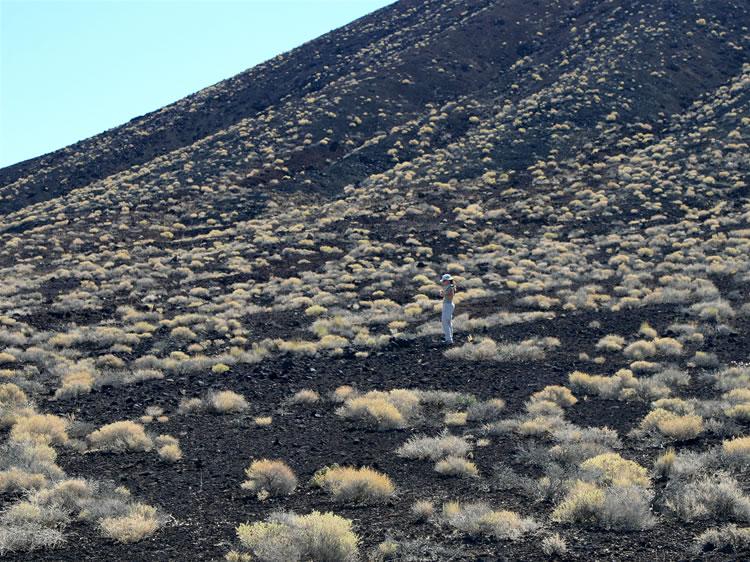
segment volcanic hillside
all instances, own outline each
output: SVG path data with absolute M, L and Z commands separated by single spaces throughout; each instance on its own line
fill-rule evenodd
M 54 153 L 0 170 L 0 556 L 13 560 L 358 560 L 728 560 L 750 555 L 750 203 L 748 189 L 750 118 L 750 6 L 738 0 L 525 0 L 404 0 L 149 115 Z M 454 346 L 442 345 L 437 279 L 447 271 L 457 280 Z

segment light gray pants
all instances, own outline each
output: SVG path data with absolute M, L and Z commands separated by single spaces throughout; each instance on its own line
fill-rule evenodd
M 453 332 L 452 317 L 455 306 L 452 301 L 445 300 L 443 301 L 442 318 L 442 324 L 445 336 L 445 341 L 448 345 L 453 343 Z

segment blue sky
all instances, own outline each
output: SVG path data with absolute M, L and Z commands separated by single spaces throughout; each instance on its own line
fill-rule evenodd
M 271 58 L 389 4 L 396 0 L 154 0 L 0 0 L 0 168 L 44 154 L 97 134 L 162 107 Z

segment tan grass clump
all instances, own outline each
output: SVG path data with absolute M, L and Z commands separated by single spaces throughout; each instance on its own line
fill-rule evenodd
M 260 495 L 275 496 L 288 495 L 293 493 L 298 483 L 297 478 L 291 469 L 283 461 L 277 460 L 261 459 L 263 460 L 254 461 L 249 468 L 245 469 L 247 480 L 241 484 L 241 488 Z
M 55 398 L 63 398 L 90 393 L 93 387 L 95 380 L 94 376 L 88 371 L 83 370 L 71 373 L 65 376 L 62 380 L 62 386 L 55 391 Z
M 637 485 L 602 487 L 593 482 L 577 480 L 568 491 L 564 498 L 553 510 L 552 520 L 559 523 L 575 523 L 612 530 L 625 531 L 643 530 L 652 527 L 655 523 L 650 504 L 653 494 L 650 490 Z
M 179 412 L 185 414 L 198 413 L 203 411 L 206 407 L 206 405 L 202 399 L 198 398 L 183 398 L 180 402 L 178 409 Z
M 346 401 L 347 399 L 351 398 L 357 394 L 356 390 L 351 386 L 347 385 L 343 385 L 336 388 L 333 392 L 331 397 L 333 401 L 341 403 Z
M 732 519 L 742 521 L 750 521 L 750 499 L 744 493 L 738 481 L 730 475 L 724 472 L 719 472 L 712 475 L 708 475 L 674 486 L 666 498 L 665 505 L 675 513 L 681 519 L 689 521 L 711 517 L 721 520 Z
M 726 411 L 726 415 L 731 418 L 735 419 L 742 422 L 750 422 L 750 403 L 742 403 L 744 404 L 739 404 L 731 408 Z
M 730 523 L 720 527 L 716 527 L 708 529 L 695 538 L 695 543 L 694 552 L 699 555 L 708 552 L 719 552 L 731 554 L 739 556 L 744 552 L 750 551 L 750 528 L 740 528 L 734 524 Z
M 452 426 L 461 426 L 466 425 L 467 421 L 467 413 L 463 412 L 446 412 L 444 415 L 444 421 L 445 425 Z
M 151 535 L 159 529 L 160 523 L 157 517 L 157 512 L 156 508 L 142 504 L 136 504 L 131 507 L 128 516 L 104 518 L 100 521 L 100 526 L 104 535 L 118 542 L 126 544 L 137 542 Z
M 50 414 L 35 414 L 30 416 L 19 418 L 12 427 L 10 436 L 13 441 L 27 441 L 42 442 L 46 444 L 61 445 L 68 441 L 67 429 L 68 425 L 68 421 L 61 417 Z
M 665 477 L 669 475 L 677 458 L 677 454 L 674 448 L 669 447 L 666 452 L 658 456 L 654 462 L 653 471 L 657 477 Z
M 651 341 L 643 340 L 639 340 L 628 345 L 623 351 L 624 355 L 630 359 L 641 360 L 656 356 L 657 352 L 656 345 Z
M 691 414 L 679 415 L 664 408 L 657 407 L 644 417 L 635 433 L 650 433 L 659 435 L 679 441 L 694 439 L 703 432 L 703 419 L 699 416 Z
M 542 540 L 541 547 L 542 552 L 547 556 L 551 557 L 555 556 L 560 557 L 564 557 L 568 552 L 568 547 L 566 541 L 557 533 L 547 536 Z
M 267 521 L 243 524 L 237 527 L 237 534 L 241 544 L 254 559 L 276 562 L 283 562 L 297 560 L 306 560 L 312 562 L 356 562 L 359 558 L 359 538 L 352 530 L 352 521 L 330 513 L 323 514 L 314 511 L 308 515 L 300 516 L 293 513 L 283 512 L 272 515 Z
M 722 453 L 728 458 L 734 461 L 738 461 L 744 464 L 750 463 L 750 435 L 729 440 L 724 440 L 722 444 Z
M 623 459 L 618 453 L 605 453 L 589 459 L 580 464 L 582 469 L 593 474 L 600 485 L 609 486 L 634 486 L 650 487 L 651 483 L 646 469 L 633 461 Z
M 221 414 L 228 414 L 241 413 L 249 409 L 250 406 L 244 397 L 232 391 L 218 391 L 210 394 L 206 400 L 213 412 Z
M 491 509 L 487 504 L 480 502 L 462 505 L 458 502 L 450 502 L 444 505 L 442 516 L 444 522 L 448 525 L 471 536 L 486 536 L 506 540 L 518 540 L 524 535 L 536 531 L 540 525 L 531 519 L 525 519 L 513 512 L 505 510 L 496 511 Z
M 551 385 L 546 387 L 542 390 L 533 394 L 530 399 L 531 402 L 546 401 L 552 402 L 563 408 L 571 406 L 577 403 L 578 400 L 567 387 L 555 385 Z
M 160 458 L 166 462 L 173 463 L 178 461 L 182 459 L 183 453 L 181 449 L 178 444 L 174 443 L 165 444 L 157 448 L 157 452 Z
M 404 389 L 395 389 L 388 392 L 373 391 L 361 396 L 355 395 L 345 400 L 344 405 L 336 409 L 336 414 L 347 419 L 353 419 L 362 421 L 369 425 L 373 425 L 381 430 L 394 429 L 406 427 L 409 420 L 415 417 L 419 411 L 420 398 L 416 392 Z
M 6 470 L 0 471 L 0 492 L 18 492 L 32 490 L 39 490 L 45 488 L 48 483 L 47 477 L 41 473 L 31 473 L 16 467 L 12 467 Z
M 313 390 L 309 389 L 303 389 L 296 392 L 289 401 L 293 404 L 314 404 L 320 400 L 320 395 Z
M 703 420 L 700 416 L 694 415 L 685 415 L 683 416 L 677 416 L 660 421 L 657 425 L 660 432 L 667 437 L 680 441 L 690 440 L 695 438 L 703 432 Z
M 322 488 L 328 492 L 335 500 L 345 502 L 351 501 L 368 503 L 385 501 L 390 498 L 395 491 L 395 487 L 390 478 L 386 475 L 367 467 L 358 469 L 351 467 L 341 467 L 334 465 L 322 469 L 316 472 L 311 481 L 312 485 Z
M 433 502 L 426 500 L 418 500 L 413 504 L 411 508 L 411 512 L 415 518 L 419 521 L 426 521 L 432 517 L 434 513 L 435 509 Z
M 30 417 L 34 412 L 26 395 L 18 386 L 12 383 L 0 384 L 0 429 L 12 426 L 21 418 L 26 417 Z
M 579 371 L 575 371 L 569 375 L 569 383 L 574 390 L 582 391 L 587 394 L 598 396 L 605 399 L 612 399 L 618 397 L 622 384 L 622 380 L 618 378 L 598 375 L 591 375 Z
M 465 457 L 472 448 L 472 446 L 465 438 L 452 435 L 445 430 L 441 434 L 435 437 L 417 436 L 413 436 L 396 450 L 397 455 L 408 459 L 417 460 L 427 459 L 437 461 L 449 456 Z
M 445 476 L 478 477 L 479 473 L 477 466 L 472 462 L 460 456 L 454 456 L 450 455 L 440 460 L 436 463 L 434 468 L 436 472 Z
M 130 421 L 118 421 L 101 427 L 101 428 L 89 434 L 88 439 L 92 447 L 104 450 L 117 451 L 148 451 L 152 449 L 153 445 L 152 439 L 146 434 L 143 426 L 137 423 Z
M 612 334 L 603 337 L 599 340 L 595 346 L 597 350 L 608 352 L 616 352 L 620 351 L 624 348 L 626 341 L 624 337 L 617 335 Z

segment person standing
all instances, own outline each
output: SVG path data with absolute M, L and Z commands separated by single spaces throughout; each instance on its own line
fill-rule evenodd
M 452 318 L 455 306 L 453 300 L 455 293 L 455 286 L 454 281 L 450 274 L 444 274 L 441 279 L 442 286 L 439 294 L 443 297 L 442 318 L 442 324 L 445 337 L 445 345 L 453 345 L 453 331 Z

